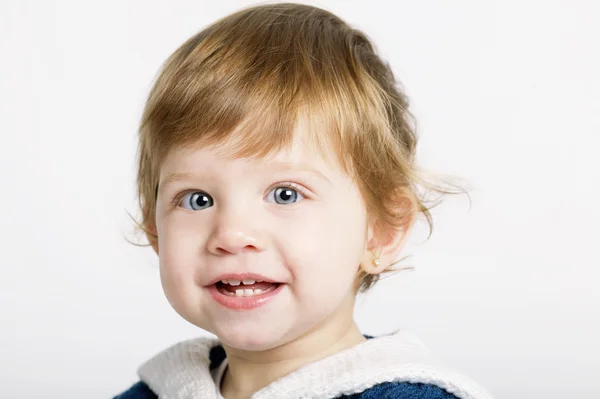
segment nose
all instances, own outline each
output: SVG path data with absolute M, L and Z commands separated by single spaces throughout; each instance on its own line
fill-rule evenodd
M 265 248 L 264 237 L 257 224 L 247 215 L 229 215 L 221 217 L 207 243 L 208 251 L 215 255 L 239 254 L 245 252 L 262 252 Z

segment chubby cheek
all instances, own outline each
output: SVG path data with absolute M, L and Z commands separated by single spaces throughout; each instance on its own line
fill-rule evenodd
M 184 283 L 185 279 L 184 274 L 172 267 L 170 262 L 165 261 L 161 259 L 160 264 L 160 277 L 162 288 L 167 299 L 170 304 L 178 313 L 182 312 L 186 302 L 185 285 Z
M 310 217 L 304 217 L 288 229 L 288 239 L 282 245 L 287 247 L 280 252 L 286 256 L 285 261 L 294 276 L 293 284 L 291 288 L 301 304 L 306 303 L 306 308 L 320 309 L 324 312 L 329 311 L 343 300 L 351 289 L 365 248 L 365 234 L 366 224 L 364 215 L 359 206 L 340 206 L 313 213 Z M 319 306 L 313 306 L 319 302 Z
M 168 301 L 171 305 L 181 316 L 197 325 L 197 320 L 192 322 L 193 313 L 197 311 L 200 299 L 196 282 L 196 274 L 198 257 L 193 257 L 193 253 L 198 253 L 193 249 L 198 246 L 197 238 L 192 233 L 188 234 L 185 229 L 169 229 L 169 225 L 164 225 L 166 233 L 161 235 L 161 240 L 159 240 L 159 251 L 160 277 L 163 290 Z M 194 304 L 195 309 L 191 308 Z

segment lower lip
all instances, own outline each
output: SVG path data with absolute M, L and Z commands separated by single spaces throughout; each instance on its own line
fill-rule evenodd
M 251 296 L 229 296 L 222 293 L 218 290 L 215 284 L 208 287 L 210 293 L 213 299 L 220 304 L 228 308 L 236 310 L 245 310 L 254 309 L 264 305 L 274 299 L 280 292 L 285 284 L 281 283 L 273 290 L 263 294 Z

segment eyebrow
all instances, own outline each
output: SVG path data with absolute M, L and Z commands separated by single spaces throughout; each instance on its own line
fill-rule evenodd
M 160 182 L 158 187 L 158 191 L 162 191 L 163 190 L 168 186 L 176 182 L 180 181 L 191 180 L 196 176 L 198 176 L 191 173 L 170 173 L 164 180 Z
M 265 164 L 265 169 L 271 171 L 275 170 L 280 171 L 298 171 L 305 172 L 325 181 L 331 185 L 331 181 L 321 172 L 305 164 L 296 164 L 280 162 L 272 162 Z M 163 190 L 168 186 L 176 182 L 188 180 L 192 180 L 200 175 L 192 173 L 176 172 L 168 174 L 164 180 L 160 182 L 158 189 L 159 191 Z
M 316 169 L 307 164 L 297 164 L 282 162 L 270 162 L 265 164 L 265 168 L 269 170 L 288 171 L 290 172 L 295 171 L 299 171 L 307 173 L 325 181 L 331 185 L 331 181 L 322 173 Z

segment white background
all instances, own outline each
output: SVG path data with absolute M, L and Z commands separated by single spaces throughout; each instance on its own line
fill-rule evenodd
M 600 297 L 599 291 L 600 153 L 600 8 L 595 1 L 368 1 L 311 1 L 334 12 L 369 35 L 392 66 L 411 99 L 421 137 L 418 159 L 428 169 L 461 177 L 471 185 L 472 208 L 466 196 L 450 197 L 434 211 L 434 234 L 428 242 L 426 224 L 421 221 L 406 251 L 413 256 L 406 263 L 418 269 L 385 280 L 357 305 L 357 320 L 364 333 L 381 334 L 403 327 L 415 332 L 434 353 L 490 390 L 497 398 L 598 398 Z M 177 316 L 162 295 L 154 252 L 128 244 L 125 238 L 135 239 L 127 212 L 137 215 L 134 188 L 136 128 L 147 93 L 161 63 L 182 42 L 210 22 L 250 3 L 246 1 L 15 1 L 0 4 L 0 382 L 3 398 L 110 398 L 136 381 L 137 365 L 169 345 L 204 333 Z

